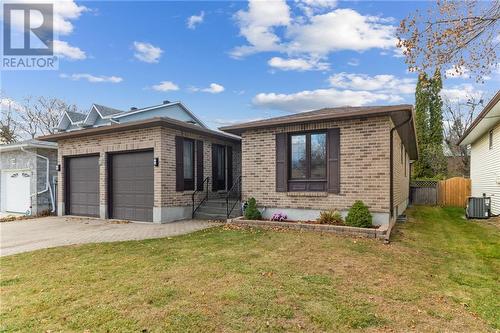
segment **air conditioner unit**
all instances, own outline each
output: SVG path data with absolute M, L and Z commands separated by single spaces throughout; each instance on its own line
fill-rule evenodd
M 484 197 L 469 197 L 467 202 L 466 213 L 466 217 L 469 219 L 486 219 L 490 217 L 491 213 L 491 197 L 487 197 L 483 196 Z

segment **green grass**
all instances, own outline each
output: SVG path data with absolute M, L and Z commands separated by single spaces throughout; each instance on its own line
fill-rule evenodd
M 464 221 L 462 210 L 421 207 L 410 211 L 411 218 L 406 224 L 398 225 L 390 245 L 384 245 L 379 241 L 305 232 L 217 228 L 169 239 L 138 241 L 63 247 L 0 258 L 0 332 L 82 331 L 103 332 L 170 332 L 250 331 L 255 332 L 324 331 L 458 331 L 493 331 L 500 328 L 499 308 L 500 245 L 498 227 L 480 222 Z

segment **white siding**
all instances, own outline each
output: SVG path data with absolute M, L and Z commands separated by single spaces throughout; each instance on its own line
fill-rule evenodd
M 482 196 L 484 193 L 492 198 L 492 214 L 500 214 L 500 123 L 497 123 L 494 128 L 493 133 L 493 148 L 489 149 L 489 132 L 485 133 L 482 137 L 472 144 L 471 155 L 471 169 L 472 191 L 472 196 Z

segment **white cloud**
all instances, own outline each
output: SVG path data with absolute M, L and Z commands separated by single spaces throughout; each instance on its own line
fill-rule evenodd
M 55 40 L 54 39 L 53 44 L 54 54 L 62 58 L 64 58 L 72 60 L 82 60 L 87 58 L 86 53 L 79 48 L 74 46 L 72 46 L 65 41 Z
M 187 20 L 187 27 L 190 29 L 194 30 L 199 24 L 203 23 L 204 19 L 204 16 L 205 14 L 203 10 L 199 15 L 194 15 L 190 16 Z
M 282 46 L 280 46 L 280 38 L 275 34 L 274 27 L 287 26 L 290 22 L 290 9 L 284 0 L 274 1 L 268 1 L 250 0 L 248 11 L 241 10 L 236 13 L 235 17 L 240 27 L 240 35 L 246 38 L 250 45 L 246 45 L 238 47 L 232 50 L 231 55 L 234 57 L 241 57 L 252 53 L 264 51 L 275 51 L 282 50 Z
M 392 48 L 396 45 L 396 41 L 394 37 L 394 27 L 386 24 L 383 19 L 373 16 L 364 16 L 351 9 L 337 9 L 328 13 L 311 17 L 309 24 L 294 24 L 288 29 L 287 34 L 292 40 L 288 48 L 293 52 L 306 52 L 319 55 L 327 55 L 328 53 L 342 50 L 363 51 L 373 48 Z
M 273 93 L 275 92 L 257 94 L 252 101 L 255 106 L 264 108 L 277 109 L 292 112 L 303 111 L 327 107 L 348 106 L 360 106 L 374 104 L 386 104 L 401 103 L 415 91 L 415 79 L 409 78 L 399 78 L 392 75 L 379 75 L 371 76 L 364 74 L 342 73 L 331 75 L 328 80 L 330 87 L 321 89 L 311 90 L 306 90 L 287 94 Z
M 474 85 L 470 84 L 459 84 L 461 85 L 456 85 L 449 88 L 442 89 L 441 94 L 442 98 L 447 99 L 452 102 L 457 102 L 462 103 L 466 102 L 471 98 L 479 99 L 484 95 L 484 91 L 477 89 Z
M 74 31 L 74 27 L 71 21 L 79 18 L 81 14 L 89 10 L 87 7 L 76 4 L 76 2 L 72 0 L 15 0 L 8 3 L 48 3 L 53 4 L 53 26 L 55 34 L 68 35 Z M 18 17 L 14 16 L 12 23 L 14 28 L 22 31 L 24 23 L 24 19 L 18 15 Z M 42 15 L 33 14 L 30 18 L 32 26 L 41 26 L 43 18 Z
M 62 78 L 64 78 L 76 81 L 81 80 L 86 80 L 91 83 L 119 83 L 123 81 L 123 77 L 113 76 L 97 76 L 90 74 L 84 73 L 81 73 L 77 74 L 73 74 L 69 75 L 65 74 L 58 75 Z
M 316 13 L 324 11 L 329 9 L 334 8 L 338 5 L 336 0 L 296 0 L 297 7 L 304 11 L 304 15 L 311 16 Z
M 198 91 L 210 93 L 215 94 L 217 94 L 222 92 L 226 89 L 221 85 L 216 83 L 211 83 L 208 88 L 203 88 L 191 87 L 190 90 L 194 92 L 198 92 Z
M 133 46 L 135 51 L 134 56 L 139 60 L 148 63 L 158 63 L 160 58 L 163 51 L 162 49 L 151 44 L 146 42 L 142 42 L 134 41 Z
M 324 62 L 320 62 L 319 60 L 315 59 L 294 58 L 284 59 L 280 57 L 273 57 L 268 61 L 268 65 L 274 68 L 286 71 L 294 70 L 299 71 L 324 70 L 329 70 L 329 64 Z
M 305 18 L 300 16 L 290 17 L 290 8 L 284 0 L 267 2 L 255 0 L 250 0 L 248 12 L 241 10 L 235 15 L 240 28 L 240 35 L 246 38 L 248 44 L 234 48 L 230 54 L 235 57 L 241 57 L 252 53 L 273 51 L 285 53 L 289 55 L 300 55 L 305 54 L 316 57 L 326 57 L 329 53 L 344 50 L 348 50 L 362 52 L 373 48 L 386 49 L 394 49 L 396 45 L 395 28 L 392 24 L 393 19 L 374 16 L 363 15 L 352 9 L 337 9 L 321 14 L 311 14 Z M 324 1 L 310 1 L 315 4 L 315 8 L 330 9 L 334 6 L 318 7 Z M 283 34 L 278 34 L 277 27 L 283 27 Z M 297 6 L 306 6 L 302 0 Z
M 260 93 L 253 98 L 253 104 L 259 107 L 282 110 L 292 112 L 296 112 L 322 108 L 327 107 L 348 106 L 360 106 L 370 104 L 377 102 L 391 103 L 395 103 L 403 101 L 402 97 L 395 95 L 385 94 L 366 91 L 340 90 L 333 88 L 327 89 L 319 89 L 310 91 L 308 90 L 290 94 Z
M 330 86 L 337 88 L 358 90 L 375 91 L 394 94 L 412 94 L 415 92 L 416 80 L 412 78 L 398 78 L 393 75 L 379 75 L 371 76 L 364 74 L 356 74 L 343 72 L 341 73 L 335 74 L 329 77 Z
M 153 87 L 151 88 L 156 91 L 160 91 L 164 92 L 169 91 L 175 91 L 179 90 L 179 86 L 174 83 L 170 81 L 163 81 L 156 85 L 151 86 Z

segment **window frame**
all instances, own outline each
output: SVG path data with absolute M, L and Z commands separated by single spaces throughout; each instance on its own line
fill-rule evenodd
M 493 133 L 494 135 L 493 129 L 491 129 L 488 134 L 489 146 L 489 150 L 492 150 L 493 148 Z
M 190 142 L 192 146 L 192 151 L 191 155 L 192 163 L 192 168 L 191 177 L 187 178 L 185 172 L 184 174 L 184 169 L 183 170 L 183 174 L 184 190 L 190 191 L 195 189 L 195 176 L 196 170 L 195 172 L 196 164 L 196 151 L 195 140 L 193 139 L 187 138 L 183 138 L 183 151 L 184 153 L 184 146 L 186 142 Z M 187 155 L 183 154 L 183 159 L 185 158 L 186 156 Z M 184 160 L 183 161 L 183 169 L 184 167 L 184 163 L 185 165 Z
M 305 192 L 323 191 L 327 191 L 328 165 L 328 134 L 327 130 L 314 130 L 312 131 L 305 131 L 288 133 L 287 144 L 287 152 L 288 168 L 287 173 L 288 191 L 307 191 Z M 311 178 L 311 160 L 312 162 L 311 153 L 311 136 L 316 134 L 321 134 L 325 136 L 325 163 L 324 167 L 325 173 L 325 178 Z M 292 136 L 302 136 L 303 134 L 306 138 L 305 142 L 306 146 L 305 148 L 306 162 L 305 178 L 292 178 Z

